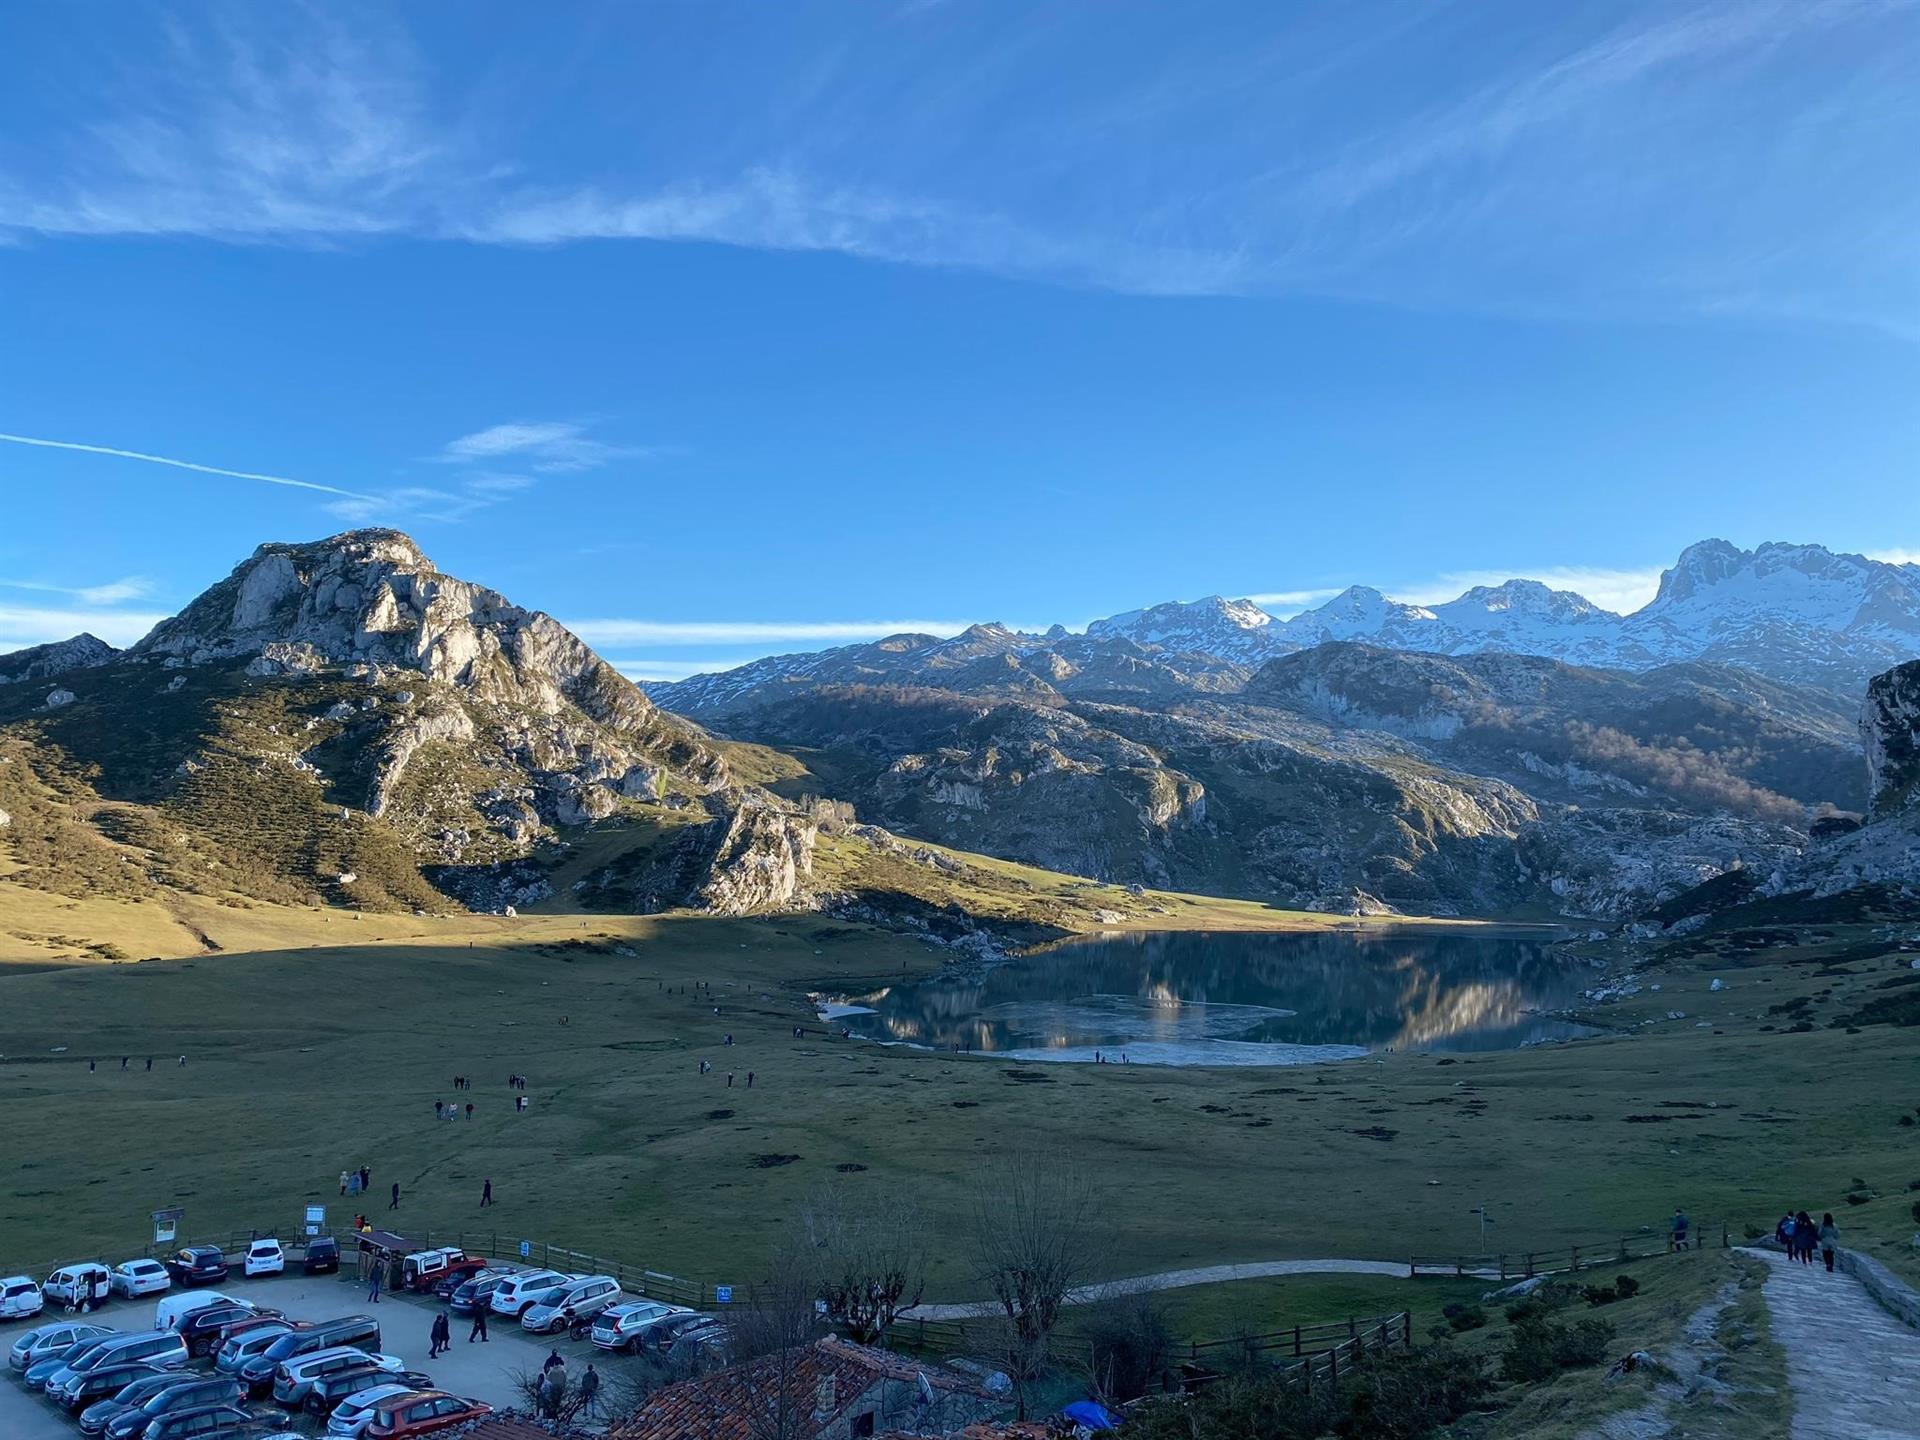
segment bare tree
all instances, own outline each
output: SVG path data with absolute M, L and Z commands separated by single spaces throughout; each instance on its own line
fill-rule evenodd
M 820 1329 L 811 1256 L 798 1244 L 789 1243 L 774 1255 L 767 1280 L 753 1287 L 747 1302 L 728 1313 L 732 1367 L 715 1378 L 711 1393 L 721 1404 L 736 1407 L 745 1415 L 752 1440 L 794 1440 L 807 1432 L 816 1397 L 804 1385 L 805 1360 Z
M 1164 1303 L 1150 1291 L 1116 1294 L 1076 1315 L 1072 1328 L 1072 1347 L 1093 1398 L 1112 1410 L 1157 1388 L 1166 1388 L 1172 1361 L 1172 1335 Z
M 1055 1330 L 1072 1292 L 1087 1282 L 1097 1252 L 1095 1191 L 1085 1175 L 1055 1157 L 1035 1155 L 1008 1158 L 988 1167 L 974 1184 L 972 1248 L 978 1276 L 993 1298 L 1001 1323 L 1004 1360 L 1014 1385 L 1018 1415 L 1026 1418 L 1026 1387 L 1046 1371 Z
M 828 1319 L 861 1343 L 880 1344 L 900 1311 L 918 1304 L 923 1295 L 928 1259 L 926 1220 L 916 1208 L 893 1197 L 838 1186 L 825 1188 L 808 1203 L 801 1215 L 801 1231 L 814 1273 L 815 1287 Z

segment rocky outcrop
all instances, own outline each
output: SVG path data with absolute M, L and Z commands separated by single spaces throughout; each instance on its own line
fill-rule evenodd
M 1866 757 L 1871 814 L 1876 819 L 1890 817 L 1920 805 L 1920 661 L 1911 661 L 1876 677 L 1868 685 L 1860 730 Z
M 0 655 L 0 685 L 48 679 L 75 670 L 107 664 L 119 653 L 115 648 L 89 633 L 84 632 L 68 639 Z
M 717 914 L 738 915 L 805 908 L 807 882 L 811 879 L 818 826 L 813 819 L 766 797 L 749 792 L 740 796 L 717 824 L 718 835 L 703 879 L 694 896 L 697 906 Z

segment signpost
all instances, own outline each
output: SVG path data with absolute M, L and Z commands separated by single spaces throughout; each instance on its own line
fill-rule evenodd
M 522 1259 L 526 1259 L 530 1257 L 531 1251 L 531 1242 L 523 1239 L 519 1244 L 519 1254 Z
M 731 1304 L 733 1295 L 733 1287 L 729 1285 L 720 1285 L 715 1287 L 715 1304 Z
M 184 1212 L 182 1208 L 169 1208 L 154 1211 L 151 1215 L 154 1231 L 154 1241 L 155 1245 L 171 1243 L 176 1237 L 178 1223 Z
M 310 1205 L 305 1208 L 304 1232 L 307 1237 L 317 1237 L 325 1226 L 326 1210 L 324 1206 Z

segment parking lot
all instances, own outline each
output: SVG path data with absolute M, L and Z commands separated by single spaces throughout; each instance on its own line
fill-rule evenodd
M 211 1288 L 236 1298 L 280 1310 L 294 1320 L 319 1320 L 362 1313 L 374 1314 L 382 1324 L 382 1351 L 401 1357 L 409 1368 L 428 1372 L 436 1387 L 484 1401 L 499 1410 L 521 1403 L 513 1388 L 514 1374 L 537 1371 L 550 1349 L 558 1348 L 577 1375 L 591 1358 L 604 1370 L 606 1358 L 589 1343 L 529 1337 L 512 1320 L 493 1316 L 489 1343 L 467 1343 L 468 1321 L 455 1315 L 452 1351 L 436 1360 L 427 1359 L 432 1318 L 442 1307 L 428 1299 L 383 1293 L 378 1305 L 367 1303 L 365 1286 L 336 1276 L 289 1275 L 252 1279 L 235 1278 Z M 7 1440 L 74 1440 L 80 1432 L 64 1411 L 24 1387 L 10 1370 L 0 1381 L 0 1436 Z M 155 1321 L 155 1298 L 114 1300 L 88 1319 L 129 1332 L 149 1330 Z M 10 1346 L 22 1331 L 62 1318 L 55 1306 L 41 1316 L 0 1327 L 0 1347 Z M 209 1361 L 198 1361 L 195 1369 L 209 1369 Z

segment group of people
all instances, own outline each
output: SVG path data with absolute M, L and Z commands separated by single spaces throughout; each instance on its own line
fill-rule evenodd
M 123 1055 L 120 1065 L 120 1071 L 129 1072 L 131 1057 Z M 97 1073 L 97 1057 L 88 1059 L 89 1073 Z M 145 1060 L 144 1069 L 149 1072 L 154 1069 L 154 1061 L 152 1056 L 147 1056 Z M 186 1057 L 182 1054 L 178 1059 L 178 1066 L 183 1069 L 187 1063 Z
M 371 1176 L 370 1166 L 363 1165 L 356 1169 L 340 1171 L 339 1183 L 341 1195 L 358 1195 L 364 1193 L 370 1188 Z
M 456 1103 L 449 1103 L 436 1099 L 434 1103 L 436 1119 L 453 1119 L 458 1117 L 461 1107 Z M 473 1118 L 475 1107 L 474 1102 L 468 1101 L 464 1107 L 466 1117 L 470 1122 Z
M 538 1387 L 541 1410 L 550 1417 L 558 1419 L 567 1388 L 568 1379 L 565 1357 L 556 1349 L 551 1351 L 542 1366 Z M 578 1393 L 581 1398 L 583 1413 L 591 1417 L 596 1408 L 602 1380 L 590 1362 L 579 1382 Z
M 1838 1245 L 1839 1231 L 1831 1212 L 1824 1213 L 1817 1226 L 1806 1210 L 1786 1213 L 1776 1227 L 1775 1236 L 1790 1258 L 1811 1265 L 1816 1248 L 1821 1252 L 1827 1272 L 1833 1272 L 1835 1265 L 1835 1252 Z

